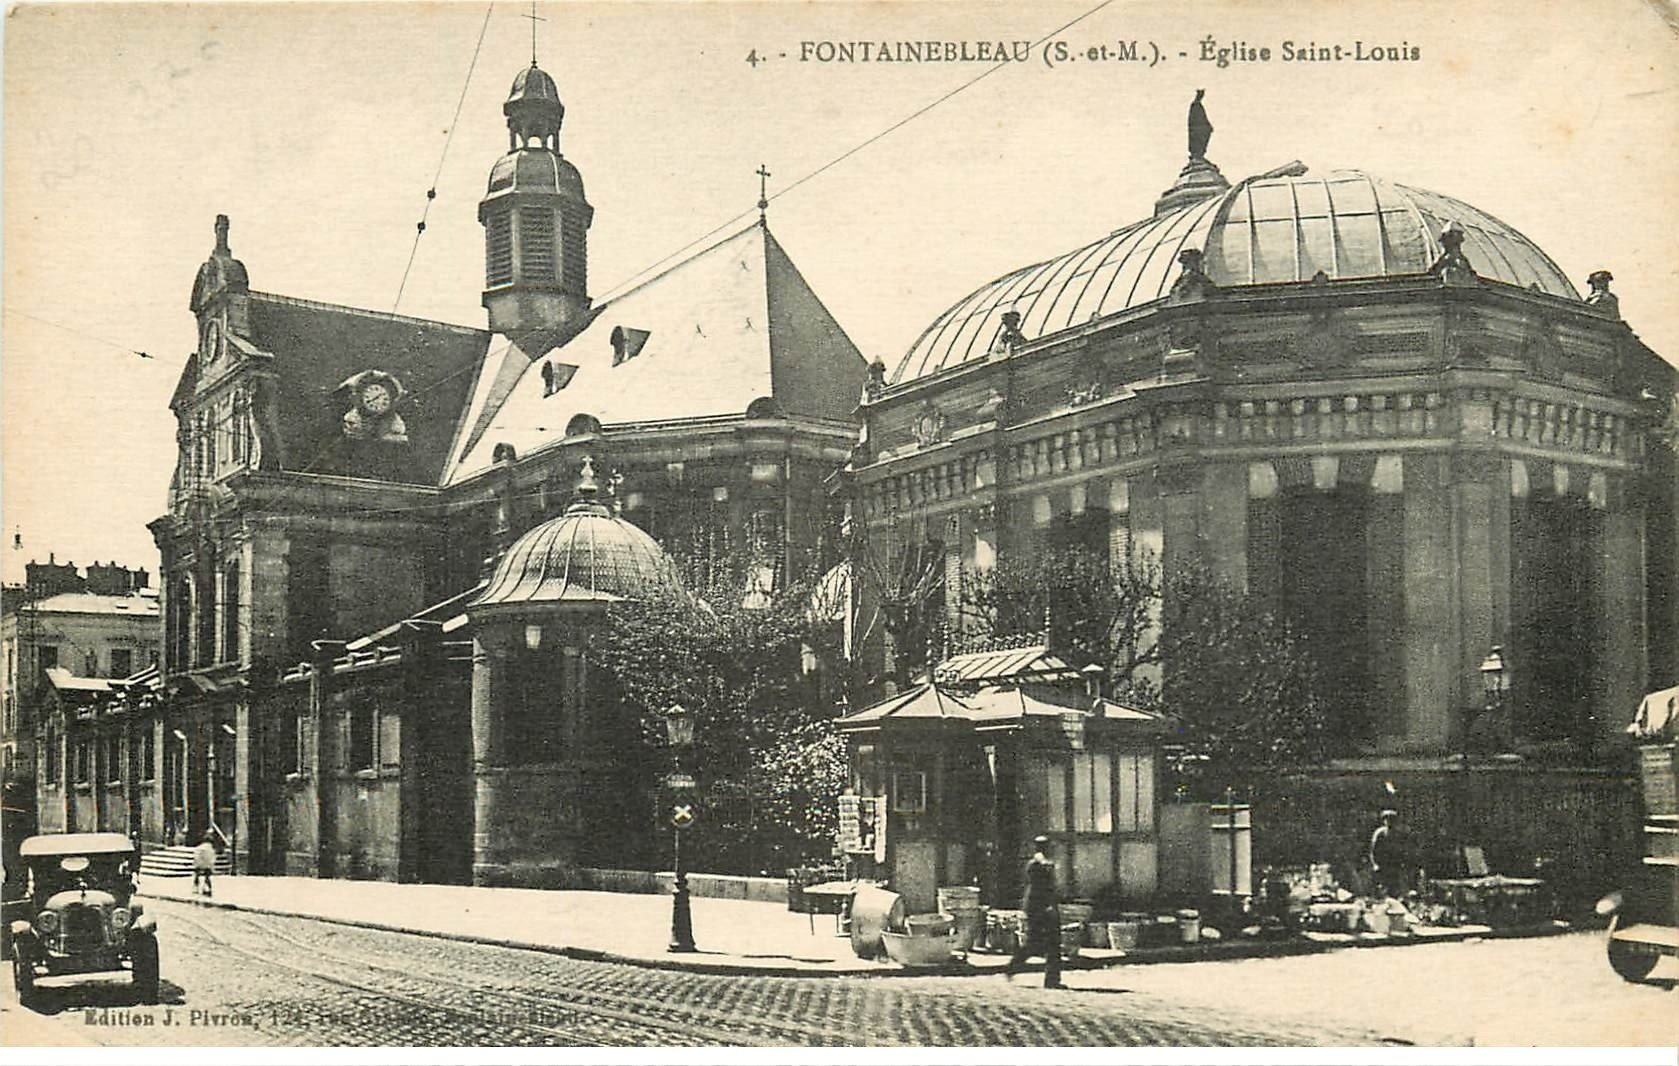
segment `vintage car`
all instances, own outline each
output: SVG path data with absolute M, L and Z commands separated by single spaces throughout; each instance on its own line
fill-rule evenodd
M 1640 869 L 1632 870 L 1627 886 L 1604 897 L 1598 904 L 1598 914 L 1610 917 L 1607 945 L 1608 962 L 1617 974 L 1629 982 L 1647 981 L 1665 960 L 1664 982 L 1679 976 L 1679 903 L 1679 743 L 1673 742 L 1679 722 L 1679 687 L 1646 695 L 1628 731 L 1640 740 L 1639 760 L 1646 818 L 1644 826 L 1645 850 Z
M 130 971 L 134 988 L 141 1002 L 156 1003 L 159 989 L 159 958 L 155 919 L 143 913 L 143 905 L 133 900 L 137 862 L 133 842 L 118 833 L 73 833 L 33 836 L 20 843 L 19 854 L 28 871 L 23 896 L 8 907 L 14 981 L 20 1001 L 29 1004 L 35 999 L 37 978 Z

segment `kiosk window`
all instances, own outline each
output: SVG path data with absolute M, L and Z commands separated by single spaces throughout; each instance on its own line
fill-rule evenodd
M 927 809 L 926 776 L 924 772 L 899 770 L 893 772 L 893 812 L 904 814 L 918 814 L 925 813 Z

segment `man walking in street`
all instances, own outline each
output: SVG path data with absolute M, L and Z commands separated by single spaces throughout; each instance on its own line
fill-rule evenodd
M 207 830 L 202 841 L 194 850 L 194 892 L 198 892 L 201 879 L 203 895 L 212 896 L 212 877 L 217 856 L 213 832 Z
M 1026 864 L 1022 905 L 1025 926 L 1019 945 L 1008 966 L 1007 975 L 1011 981 L 1019 966 L 1030 956 L 1040 955 L 1046 959 L 1044 988 L 1061 988 L 1060 929 L 1057 880 L 1055 862 L 1046 855 L 1050 842 L 1046 836 L 1038 836 L 1033 840 L 1034 852 Z

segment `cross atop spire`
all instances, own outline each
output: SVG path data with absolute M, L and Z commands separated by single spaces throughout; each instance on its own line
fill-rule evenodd
M 518 16 L 531 20 L 531 67 L 537 67 L 537 23 L 547 19 L 536 15 L 536 2 L 532 0 L 530 13 Z
M 760 196 L 757 206 L 760 217 L 759 221 L 760 225 L 767 225 L 767 209 L 768 205 L 767 194 L 767 180 L 771 175 L 765 164 L 761 164 L 756 173 L 760 178 Z

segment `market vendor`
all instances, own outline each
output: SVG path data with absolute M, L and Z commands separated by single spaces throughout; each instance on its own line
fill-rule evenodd
M 1408 889 L 1406 873 L 1407 865 L 1402 838 L 1396 827 L 1397 812 L 1391 808 L 1380 811 L 1378 826 L 1373 830 L 1369 843 L 1368 860 L 1375 889 L 1380 895 L 1390 898 L 1402 897 Z

